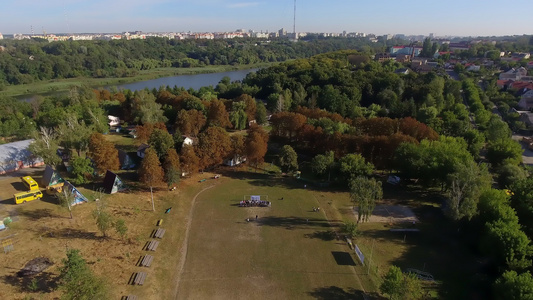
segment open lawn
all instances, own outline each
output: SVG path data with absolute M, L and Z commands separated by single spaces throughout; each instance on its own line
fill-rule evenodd
M 219 179 L 212 179 L 213 173 L 198 174 L 181 182 L 177 191 L 158 190 L 155 195 L 157 211 L 152 213 L 149 193 L 137 185 L 133 171 L 124 171 L 119 174 L 131 188 L 128 192 L 106 196 L 108 208 L 115 219 L 124 218 L 128 227 L 128 239 L 122 240 L 113 230 L 108 238 L 103 238 L 90 214 L 97 206 L 94 201 L 74 207 L 74 219 L 50 197 L 20 205 L 13 205 L 12 194 L 24 189 L 18 178 L 21 174 L 0 177 L 0 218 L 10 215 L 15 218 L 11 228 L 0 233 L 0 239 L 11 236 L 15 250 L 7 254 L 0 253 L 0 299 L 52 299 L 60 294 L 56 289 L 58 270 L 67 248 L 79 249 L 97 275 L 104 277 L 111 288 L 112 298 L 117 299 L 125 295 L 137 295 L 141 299 L 362 299 L 363 291 L 372 297 L 376 296 L 381 278 L 392 264 L 405 268 L 413 268 L 432 273 L 437 282 L 425 285 L 433 296 L 442 299 L 464 299 L 482 296 L 473 284 L 474 275 L 479 272 L 476 260 L 457 234 L 457 230 L 443 217 L 434 194 L 406 188 L 385 186 L 383 205 L 401 204 L 413 209 L 419 221 L 415 224 L 364 223 L 360 225 L 361 235 L 354 240 L 365 256 L 365 261 L 372 261 L 370 269 L 361 265 L 345 241 L 336 239 L 334 232 L 343 221 L 357 219 L 347 192 L 330 189 L 317 189 L 291 177 L 280 177 L 248 172 L 244 167 L 236 170 L 220 169 L 215 172 L 224 175 Z M 55 264 L 36 277 L 38 288 L 32 289 L 31 278 L 18 278 L 15 274 L 30 260 L 40 255 L 48 258 Z M 166 233 L 155 253 L 142 250 L 159 219 L 163 219 L 162 227 Z M 238 207 L 244 195 L 267 195 L 272 207 Z M 143 286 L 128 285 L 132 273 L 142 271 L 149 274 Z M 135 266 L 143 254 L 153 254 L 154 260 L 150 268 Z M 94 198 L 92 190 L 99 186 L 91 184 L 80 190 L 90 198 Z M 421 232 L 390 232 L 391 228 L 414 228 Z M 41 168 L 26 170 L 39 181 L 42 172 Z M 169 214 L 163 213 L 167 207 L 173 207 Z M 314 212 L 312 207 L 320 207 L 320 212 Z
M 186 260 L 180 279 L 177 299 L 331 299 L 332 295 L 340 296 L 340 299 L 362 299 L 361 293 L 365 288 L 366 279 L 361 279 L 360 269 L 356 269 L 357 262 L 345 242 L 336 240 L 332 231 L 337 230 L 330 224 L 337 224 L 339 220 L 330 218 L 323 211 L 314 212 L 312 208 L 322 205 L 310 189 L 304 189 L 303 184 L 291 178 L 278 179 L 250 173 L 246 178 L 230 178 L 223 176 L 214 188 L 205 191 L 198 197 L 194 210 Z M 243 195 L 268 195 L 268 200 L 272 202 L 272 207 L 238 207 L 239 201 L 243 199 Z

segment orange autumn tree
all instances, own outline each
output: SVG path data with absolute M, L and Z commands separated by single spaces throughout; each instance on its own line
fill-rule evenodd
M 180 168 L 180 160 L 175 148 L 169 148 L 166 152 L 164 159 L 163 165 L 165 181 L 170 189 L 174 184 L 179 183 L 180 175 L 181 175 Z
M 177 115 L 176 126 L 182 134 L 187 135 L 197 136 L 200 131 L 206 123 L 206 119 L 202 112 L 194 109 L 189 110 L 180 110 Z
M 107 170 L 118 170 L 120 166 L 118 154 L 118 151 L 111 142 L 107 141 L 103 135 L 99 133 L 92 133 L 89 138 L 89 149 L 88 156 L 94 161 L 97 170 L 99 174 L 103 174 Z
M 257 125 L 253 124 L 248 131 L 248 134 L 245 140 L 245 145 L 247 160 L 252 166 L 256 167 L 264 162 L 264 157 L 267 151 L 267 146 L 269 137 L 267 132 L 261 127 Z
M 197 147 L 196 146 L 198 156 L 200 159 L 200 167 L 203 168 L 220 164 L 229 156 L 232 150 L 231 141 L 229 136 L 227 132 L 223 129 L 219 127 L 209 127 L 208 129 L 198 135 L 198 139 L 199 141 Z
M 139 177 L 140 182 L 150 187 L 152 207 L 155 212 L 155 207 L 153 197 L 153 187 L 162 184 L 164 176 L 164 172 L 161 166 L 159 159 L 155 150 L 151 148 L 148 148 L 145 153 L 145 156 L 138 171 Z
M 230 128 L 232 125 L 229 119 L 229 115 L 223 102 L 219 100 L 214 100 L 209 103 L 209 107 L 207 115 L 207 122 L 209 126 L 218 126 L 224 128 Z
M 180 161 L 181 167 L 182 172 L 185 174 L 193 174 L 197 172 L 199 168 L 199 163 L 200 165 L 199 159 L 195 152 L 194 147 L 190 145 L 184 145 L 181 151 Z
M 156 128 L 161 130 L 167 132 L 167 129 L 164 123 L 157 123 L 153 124 L 151 123 L 147 123 L 141 126 L 136 126 L 135 130 L 136 130 L 137 141 L 140 143 L 147 143 L 152 133 Z

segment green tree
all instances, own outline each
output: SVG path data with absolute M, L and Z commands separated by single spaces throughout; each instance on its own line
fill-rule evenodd
M 347 154 L 339 160 L 339 168 L 340 172 L 344 178 L 348 181 L 359 176 L 367 176 L 371 175 L 374 170 L 374 166 L 370 162 L 366 162 L 364 158 L 359 154 Z
M 466 217 L 469 221 L 477 212 L 477 205 L 480 196 L 483 190 L 490 188 L 492 181 L 490 174 L 486 165 L 482 164 L 478 166 L 474 161 L 470 161 L 465 164 L 460 164 L 455 172 L 449 175 L 449 183 L 446 211 L 447 215 L 449 216 L 454 220 L 459 220 Z
M 329 151 L 322 155 L 317 155 L 312 159 L 311 166 L 313 173 L 317 174 L 318 175 L 322 175 L 326 173 L 327 171 L 328 175 L 328 181 L 330 181 L 331 177 L 331 171 L 333 168 L 335 164 L 334 157 L 334 153 L 333 151 Z
M 92 126 L 87 126 L 84 120 L 80 120 L 76 114 L 68 114 L 65 119 L 65 121 L 58 126 L 57 130 L 59 134 L 61 143 L 67 150 L 75 149 L 80 157 L 82 151 L 86 151 L 89 145 L 89 137 L 93 132 Z
M 233 126 L 233 128 L 240 130 L 245 129 L 247 124 L 248 118 L 248 117 L 245 110 L 245 103 L 243 102 L 233 102 L 232 109 L 229 118 Z
M 256 116 L 255 114 L 256 123 L 259 125 L 265 124 L 267 121 L 267 113 L 266 108 L 263 102 L 264 101 L 259 100 L 257 101 L 256 110 Z
M 506 188 L 510 187 L 513 183 L 518 182 L 527 178 L 528 176 L 527 172 L 521 167 L 513 164 L 505 163 L 497 168 L 496 172 L 498 176 L 498 183 L 501 188 Z
M 382 284 L 380 286 L 380 291 L 384 294 L 389 295 L 389 299 L 400 299 L 402 292 L 402 288 L 404 283 L 403 280 L 403 275 L 400 268 L 395 266 L 390 266 L 389 270 L 385 276 L 384 276 Z
M 92 215 L 96 222 L 96 224 L 98 228 L 101 232 L 103 234 L 104 238 L 107 237 L 107 233 L 113 226 L 113 220 L 111 215 L 107 212 L 105 204 L 101 198 L 98 203 L 97 207 L 92 213 Z
M 367 221 L 372 213 L 375 207 L 376 201 L 382 199 L 383 195 L 382 187 L 382 183 L 378 181 L 373 178 L 370 179 L 362 176 L 359 176 L 354 178 L 350 179 L 349 183 L 350 191 L 350 197 L 352 201 L 358 208 L 358 223 L 362 221 Z
M 432 48 L 432 43 L 430 38 L 428 37 L 424 39 L 423 44 L 422 50 L 420 54 L 420 56 L 429 58 L 433 57 Z
M 128 230 L 124 219 L 119 219 L 113 224 L 115 229 L 115 230 L 120 236 L 123 240 L 126 237 Z
M 132 106 L 131 108 L 133 116 L 135 122 L 144 124 L 149 123 L 156 124 L 154 123 L 165 122 L 168 120 L 164 115 L 164 111 L 161 109 L 162 105 L 158 103 L 156 103 L 156 99 L 154 95 L 143 90 L 135 92 L 132 102 Z
M 155 212 L 155 206 L 153 198 L 153 187 L 160 185 L 163 181 L 164 176 L 164 172 L 161 166 L 155 150 L 148 148 L 145 153 L 145 156 L 138 171 L 139 175 L 140 182 L 150 187 L 152 207 Z
M 38 134 L 36 134 L 35 141 L 31 143 L 29 147 L 29 151 L 34 155 L 43 159 L 44 163 L 52 166 L 56 166 L 60 164 L 62 160 L 57 154 L 57 151 L 59 147 L 59 144 L 57 132 L 51 128 L 40 127 L 40 130 Z
M 284 145 L 281 150 L 280 152 L 279 159 L 279 163 L 282 169 L 286 172 L 292 172 L 298 170 L 298 158 L 297 154 L 292 147 L 288 145 Z
M 487 148 L 487 158 L 493 166 L 498 166 L 502 164 L 510 164 L 517 165 L 522 162 L 522 157 L 523 149 L 519 143 L 509 138 L 505 139 L 502 139 L 494 142 L 490 142 Z
M 420 281 L 416 276 L 417 275 L 411 273 L 405 274 L 402 273 L 400 268 L 395 266 L 391 266 L 387 274 L 384 276 L 382 284 L 380 286 L 380 291 L 384 294 L 389 295 L 389 299 L 400 300 L 410 300 L 421 299 L 423 295 L 422 287 Z
M 501 277 L 497 279 L 493 287 L 495 299 L 516 300 L 533 300 L 533 278 L 528 271 L 519 275 L 516 271 L 512 270 L 507 270 Z
M 359 235 L 358 224 L 359 223 L 348 221 L 346 222 L 344 222 L 341 226 L 341 232 L 342 232 L 352 238 L 353 238 Z
M 152 132 L 148 141 L 148 144 L 156 151 L 157 155 L 160 160 L 164 157 L 168 150 L 174 147 L 174 140 L 172 136 L 167 131 L 155 128 Z
M 108 291 L 104 281 L 94 275 L 81 255 L 79 250 L 75 249 L 67 249 L 67 258 L 62 261 L 63 265 L 60 267 L 59 284 L 59 289 L 63 291 L 61 299 L 70 300 L 83 300 L 104 299 L 108 299 Z
M 89 181 L 88 177 L 93 175 L 94 170 L 89 159 L 77 156 L 72 159 L 71 160 L 71 165 L 72 169 L 71 173 L 75 176 L 72 180 L 73 183 L 78 184 L 84 184 L 89 182 Z

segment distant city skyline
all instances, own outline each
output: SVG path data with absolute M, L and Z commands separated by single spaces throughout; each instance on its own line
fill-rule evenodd
M 4 34 L 31 33 L 32 27 L 35 34 L 42 34 L 43 30 L 49 33 L 110 33 L 130 31 L 157 32 L 222 32 L 240 29 L 260 31 L 276 31 L 283 28 L 291 33 L 293 28 L 293 0 L 248 1 L 196 0 L 95 0 L 90 1 L 78 0 L 20 0 L 2 4 L 2 21 L 0 25 L 0 32 Z M 475 0 L 449 0 L 445 2 L 437 2 L 413 0 L 407 2 L 386 0 L 378 2 L 343 0 L 320 1 L 316 0 L 297 0 L 296 25 L 296 32 L 356 32 L 373 33 L 377 35 L 387 34 L 428 35 L 433 32 L 435 36 L 493 36 L 533 34 L 533 27 L 527 13 L 533 11 L 533 0 L 514 0 L 511 7 L 504 2 L 492 0 L 479 1 Z

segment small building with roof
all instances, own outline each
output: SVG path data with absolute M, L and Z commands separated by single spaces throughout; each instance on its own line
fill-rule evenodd
M 29 145 L 35 140 L 31 139 L 20 141 L 0 145 L 0 174 L 4 174 L 6 173 L 13 172 L 20 169 L 25 168 L 40 166 L 44 164 L 44 162 L 41 158 L 34 155 L 29 151 Z

